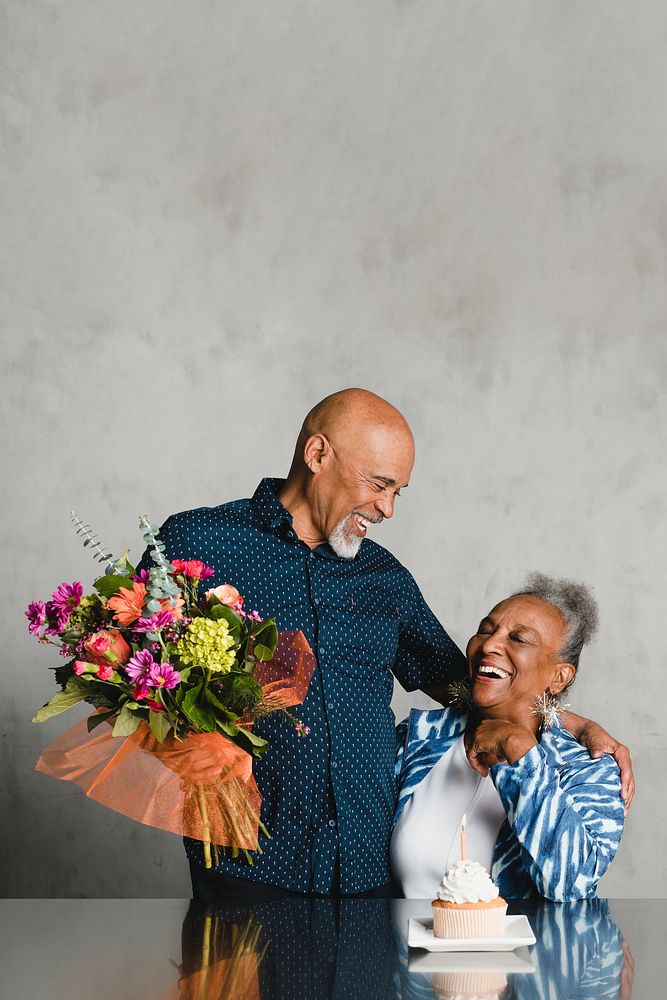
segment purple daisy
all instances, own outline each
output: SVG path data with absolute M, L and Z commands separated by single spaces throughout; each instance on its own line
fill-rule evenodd
M 132 578 L 133 582 L 138 582 L 142 583 L 146 585 L 150 582 L 150 571 L 146 569 L 140 569 Z
M 143 681 L 148 675 L 151 668 L 157 665 L 150 651 L 146 650 L 139 650 L 135 655 L 130 658 L 124 668 L 126 673 L 133 681 L 138 682 Z
M 46 621 L 46 604 L 42 601 L 35 601 L 30 603 L 25 614 L 29 621 L 28 629 L 34 635 L 39 636 L 40 631 Z
M 154 632 L 160 630 L 173 621 L 173 614 L 170 610 L 164 609 L 148 617 L 142 617 L 137 620 L 132 627 L 132 631 L 137 632 Z
M 181 679 L 178 671 L 174 669 L 172 665 L 168 663 L 154 664 L 150 669 L 146 683 L 152 687 L 172 689 L 179 684 Z
M 62 582 L 53 594 L 51 599 L 46 606 L 47 615 L 55 617 L 57 630 L 61 631 L 65 628 L 74 609 L 80 604 L 83 593 L 83 585 L 75 580 L 72 584 Z

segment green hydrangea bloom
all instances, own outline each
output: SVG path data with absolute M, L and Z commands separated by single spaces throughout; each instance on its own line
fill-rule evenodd
M 176 645 L 176 652 L 183 665 L 197 665 L 206 667 L 215 672 L 228 673 L 235 661 L 235 643 L 230 633 L 228 623 L 223 619 L 215 621 L 207 618 L 195 618 L 189 625 L 185 634 Z

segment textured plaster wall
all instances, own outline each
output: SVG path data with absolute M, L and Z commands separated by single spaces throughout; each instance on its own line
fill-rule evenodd
M 10 0 L 0 6 L 1 85 L 0 290 L 4 431 L 2 742 L 3 889 L 7 896 L 184 896 L 190 889 L 179 839 L 134 824 L 85 799 L 77 789 L 32 772 L 39 750 L 63 728 L 64 717 L 37 729 L 28 720 L 52 692 L 51 654 L 27 639 L 21 611 L 62 579 L 91 580 L 93 565 L 68 526 L 72 506 L 93 522 L 109 547 L 141 551 L 136 515 L 145 510 L 158 522 L 172 511 L 249 495 L 262 475 L 286 472 L 300 420 L 313 401 L 344 385 L 365 385 L 402 406 L 416 433 L 418 462 L 395 519 L 373 533 L 411 568 L 429 601 L 458 642 L 464 643 L 481 616 L 532 568 L 581 578 L 593 585 L 601 605 L 601 637 L 584 657 L 571 701 L 632 744 L 639 787 L 619 855 L 600 892 L 613 896 L 665 896 L 667 857 L 655 847 L 667 819 L 664 793 L 665 447 L 667 172 L 665 9 L 660 0 L 457 2 L 442 0 L 283 3 L 65 0 Z M 397 713 L 424 699 L 397 692 Z

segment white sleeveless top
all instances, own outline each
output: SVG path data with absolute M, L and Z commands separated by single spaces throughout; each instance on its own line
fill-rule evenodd
M 394 877 L 406 898 L 433 899 L 443 874 L 460 856 L 460 827 L 462 815 L 466 813 L 466 855 L 490 870 L 499 829 L 506 816 L 498 793 L 490 777 L 483 777 L 473 770 L 467 759 L 462 735 L 418 785 L 403 810 L 392 835 L 390 857 Z

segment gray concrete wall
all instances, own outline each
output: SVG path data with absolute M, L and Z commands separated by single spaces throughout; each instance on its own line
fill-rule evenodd
M 633 746 L 639 789 L 616 865 L 600 887 L 607 896 L 665 896 L 667 857 L 655 848 L 667 819 L 664 795 L 665 446 L 667 173 L 665 9 L 660 0 L 449 2 L 445 0 L 254 3 L 9 0 L 0 10 L 1 59 L 0 314 L 2 318 L 5 512 L 3 519 L 2 814 L 4 894 L 23 896 L 183 896 L 190 891 L 180 841 L 113 815 L 68 786 L 31 771 L 40 749 L 64 727 L 65 716 L 37 729 L 28 720 L 52 691 L 52 656 L 24 633 L 23 608 L 63 579 L 92 580 L 93 566 L 68 525 L 69 508 L 80 510 L 113 549 L 141 548 L 136 515 L 147 510 L 156 522 L 172 511 L 249 495 L 262 475 L 285 473 L 301 417 L 316 399 L 344 385 L 366 385 L 405 409 L 419 444 L 414 479 L 394 520 L 374 533 L 412 569 L 432 606 L 463 644 L 481 616 L 532 568 L 583 578 L 595 588 L 602 609 L 601 637 L 584 657 L 572 700 L 577 709 L 600 720 Z M 396 695 L 398 714 L 420 698 Z

